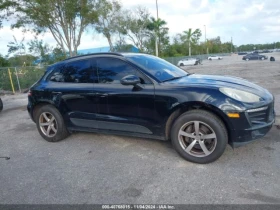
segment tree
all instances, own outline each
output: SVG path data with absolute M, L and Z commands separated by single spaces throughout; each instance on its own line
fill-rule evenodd
M 98 0 L 100 1 L 96 4 L 96 8 L 98 12 L 98 19 L 94 25 L 95 29 L 98 33 L 102 33 L 106 38 L 107 39 L 110 46 L 110 50 L 113 51 L 114 49 L 112 38 L 112 37 L 117 31 L 118 20 L 120 20 L 119 15 L 120 17 L 121 11 L 121 5 L 118 1 L 112 0 L 114 1 L 104 0 Z
M 14 67 L 17 66 L 31 66 L 34 60 L 36 60 L 36 57 L 32 55 L 26 54 L 22 55 L 15 55 L 11 57 L 8 58 L 8 63 L 9 61 L 10 66 Z
M 119 30 L 128 37 L 129 40 L 133 42 L 133 43 L 141 52 L 145 52 L 146 50 L 145 45 L 145 41 L 146 41 L 148 37 L 147 30 L 147 25 L 149 24 L 149 20 L 150 14 L 146 8 L 144 7 L 138 6 L 131 11 L 126 10 L 128 11 L 123 12 L 124 15 L 122 25 L 120 25 Z
M 126 39 L 127 28 L 126 21 L 126 16 L 122 14 L 121 14 L 117 16 L 116 21 L 117 24 L 115 25 L 116 33 L 116 40 L 114 44 L 114 50 L 118 50 L 124 48 L 126 48 L 127 44 Z M 125 13 L 125 11 L 121 12 L 124 13 Z
M 66 55 L 61 48 L 57 47 L 54 48 L 49 45 L 41 40 L 38 40 L 36 37 L 35 39 L 31 41 L 28 43 L 29 47 L 29 52 L 30 52 L 35 55 L 40 57 L 42 63 L 43 61 L 44 65 L 49 64 L 50 64 L 66 59 L 67 56 Z
M 12 26 L 12 28 L 28 28 L 28 26 L 32 26 L 34 32 L 39 33 L 49 31 L 52 35 L 61 49 L 65 52 L 68 50 L 71 57 L 72 56 L 77 54 L 77 49 L 80 44 L 81 37 L 87 26 L 96 20 L 97 14 L 95 7 L 96 0 L 27 0 L 29 1 L 21 0 L 3 0 L 4 4 L 0 7 L 0 11 L 9 10 L 6 16 L 15 16 L 16 22 Z
M 155 40 L 158 39 L 158 52 L 160 52 L 162 47 L 160 46 L 163 44 L 168 44 L 169 42 L 168 32 L 169 28 L 165 27 L 167 24 L 168 23 L 164 20 L 160 19 L 161 18 L 156 19 L 153 17 L 152 16 L 148 25 L 147 24 L 147 29 L 151 32 L 150 35 L 154 38 L 155 42 L 157 41 Z M 155 43 L 155 45 L 157 44 Z
M 61 61 L 67 58 L 67 56 L 63 50 L 58 46 L 56 47 L 52 50 L 51 62 L 53 63 Z
M 207 40 L 206 45 L 209 51 L 209 53 L 218 53 L 223 52 L 223 49 L 224 47 L 219 36 L 215 38 L 211 38 Z
M 41 60 L 47 63 L 49 63 L 50 59 L 50 55 L 52 51 L 52 48 L 47 43 L 43 43 L 43 40 L 39 40 L 36 38 L 33 40 L 32 40 L 28 43 L 29 47 L 29 51 L 37 56 L 39 56 Z
M 0 67 L 5 67 L 9 66 L 9 63 L 7 59 L 5 58 L 0 54 Z
M 20 42 L 16 41 L 18 40 L 14 37 L 16 36 L 13 36 L 14 41 L 8 43 L 7 47 L 9 48 L 8 51 L 8 55 L 13 54 L 13 53 L 16 54 L 16 53 L 19 54 L 23 54 L 23 50 L 25 53 L 25 49 L 24 40 L 25 39 L 24 36 Z
M 188 31 L 183 31 L 183 34 L 182 39 L 187 43 L 189 50 L 189 56 L 191 56 L 191 45 L 193 44 L 197 44 L 202 34 L 201 35 L 201 31 L 200 29 L 196 29 L 196 30 L 192 32 L 192 30 L 190 27 Z

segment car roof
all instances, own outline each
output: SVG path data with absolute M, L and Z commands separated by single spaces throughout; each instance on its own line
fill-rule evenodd
M 81 55 L 77 55 L 77 56 L 70 57 L 64 60 L 64 61 L 68 60 L 77 59 L 75 58 L 89 57 L 99 55 L 111 55 L 120 56 L 124 56 L 120 53 L 108 52 L 104 52 L 100 53 L 93 53 Z
M 93 53 L 81 55 L 79 55 L 67 58 L 61 61 L 59 61 L 53 64 L 48 66 L 47 71 L 58 65 L 62 64 L 62 65 L 72 61 L 76 61 L 80 59 L 86 58 L 90 58 L 92 57 L 105 55 L 106 56 L 114 56 L 125 57 L 125 55 L 129 55 L 146 56 L 152 56 L 148 54 L 139 53 L 125 52 L 102 52 L 100 53 Z

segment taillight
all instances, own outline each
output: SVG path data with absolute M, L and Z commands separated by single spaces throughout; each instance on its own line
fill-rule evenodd
M 28 92 L 28 96 L 32 96 L 32 93 L 30 89 Z

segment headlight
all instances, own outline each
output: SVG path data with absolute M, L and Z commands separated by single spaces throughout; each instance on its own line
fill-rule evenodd
M 248 92 L 235 89 L 231 88 L 220 88 L 219 90 L 224 94 L 234 99 L 239 101 L 248 103 L 259 102 L 261 99 L 262 98 L 254 94 Z

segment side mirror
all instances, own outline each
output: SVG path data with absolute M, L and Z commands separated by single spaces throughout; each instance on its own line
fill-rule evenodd
M 123 77 L 120 82 L 121 82 L 122 85 L 132 85 L 134 86 L 140 83 L 140 81 L 139 77 L 138 77 L 134 75 L 128 75 L 124 77 Z

